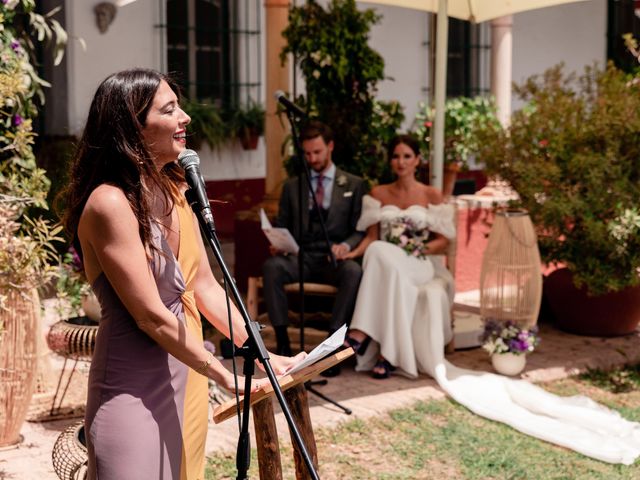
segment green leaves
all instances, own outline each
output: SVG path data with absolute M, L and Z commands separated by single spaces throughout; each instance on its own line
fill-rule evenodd
M 43 87 L 49 86 L 48 82 L 39 77 L 34 66 L 36 46 L 34 42 L 55 42 L 55 63 L 60 63 L 68 35 L 56 20 L 50 18 L 60 9 L 56 9 L 44 16 L 34 13 L 35 0 L 14 0 L 0 3 L 0 16 L 3 20 L 0 30 L 0 290 L 9 288 L 20 289 L 38 287 L 47 282 L 54 274 L 53 264 L 57 264 L 57 256 L 54 244 L 61 241 L 61 227 L 35 216 L 34 209 L 48 210 L 46 199 L 50 184 L 45 171 L 37 167 L 33 150 L 35 134 L 32 130 L 32 120 L 38 115 L 37 106 L 44 102 Z
M 445 158 L 445 163 L 459 163 L 466 168 L 469 156 L 479 153 L 478 132 L 483 129 L 501 129 L 497 118 L 495 102 L 492 98 L 477 96 L 472 98 L 466 97 L 450 98 L 445 104 L 444 128 Z M 414 131 L 421 144 L 422 153 L 425 158 L 429 158 L 435 112 L 431 106 L 425 103 L 420 103 L 420 110 L 417 114 L 414 123 Z
M 384 62 L 381 56 L 368 45 L 370 28 L 382 18 L 372 10 L 358 11 L 354 0 L 332 0 L 324 10 L 315 0 L 309 0 L 306 4 L 290 9 L 288 28 L 282 33 L 288 43 L 281 53 L 282 61 L 291 53 L 305 78 L 306 97 L 295 101 L 305 106 L 311 117 L 317 118 L 331 126 L 335 136 L 334 162 L 346 170 L 364 177 L 374 184 L 390 174 L 384 154 L 385 146 L 400 126 L 404 118 L 401 106 L 396 102 L 379 102 L 375 99 L 377 82 L 384 79 Z
M 544 261 L 563 263 L 571 269 L 577 283 L 586 285 L 593 294 L 615 291 L 640 283 L 638 272 L 640 265 L 640 229 L 638 225 L 638 202 L 640 198 L 640 81 L 611 66 L 602 71 L 589 66 L 582 75 L 567 74 L 558 66 L 529 79 L 514 89 L 527 105 L 512 116 L 510 128 L 504 132 L 487 129 L 480 135 L 481 155 L 485 160 L 488 173 L 508 180 L 520 196 L 520 205 L 527 209 L 538 229 L 541 254 Z

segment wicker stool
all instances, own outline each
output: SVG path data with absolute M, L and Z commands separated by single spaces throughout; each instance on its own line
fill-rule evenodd
M 54 469 L 60 480 L 84 480 L 87 475 L 87 470 L 88 458 L 84 430 L 84 422 L 80 421 L 69 426 L 58 437 L 53 447 L 52 454 L 52 461 Z
M 64 357 L 65 359 L 54 396 L 51 407 L 50 415 L 54 415 L 54 412 L 59 411 L 77 365 L 79 360 L 90 361 L 95 347 L 96 336 L 98 329 L 98 322 L 91 320 L 87 317 L 82 316 L 59 321 L 52 326 L 47 336 L 47 343 L 50 349 L 55 353 Z M 74 364 L 67 380 L 66 384 L 58 401 L 58 405 L 56 408 L 56 401 L 59 393 L 68 359 L 74 360 Z

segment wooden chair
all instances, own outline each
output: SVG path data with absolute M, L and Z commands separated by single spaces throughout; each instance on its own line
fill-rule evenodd
M 259 292 L 263 287 L 263 277 L 248 277 L 248 283 L 246 303 L 248 313 L 252 319 L 261 322 L 265 322 L 268 318 L 267 312 L 259 313 L 259 306 L 260 296 Z M 325 297 L 333 297 L 337 292 L 337 288 L 331 285 L 318 283 L 305 282 L 304 287 L 305 295 Z M 449 243 L 445 256 L 446 266 L 455 279 L 455 270 L 457 250 L 457 235 L 455 240 Z M 287 284 L 284 287 L 286 293 L 299 293 L 299 282 Z M 451 201 L 454 206 L 454 223 L 457 232 L 458 218 L 458 210 L 455 199 Z M 453 337 L 450 342 L 445 346 L 445 353 L 452 353 L 455 349 Z M 290 310 L 289 313 L 290 318 L 295 318 L 297 314 Z M 453 308 L 452 306 L 451 316 L 452 328 L 454 320 Z

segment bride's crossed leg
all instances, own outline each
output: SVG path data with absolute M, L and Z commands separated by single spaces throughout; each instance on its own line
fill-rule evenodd
M 412 325 L 418 292 L 418 287 L 432 279 L 434 275 L 433 264 L 427 260 L 421 260 L 410 256 L 398 246 L 384 241 L 374 241 L 366 250 L 363 263 L 363 274 L 352 322 L 345 344 L 352 347 L 359 354 L 358 363 L 358 370 L 372 370 L 375 378 L 385 378 L 399 365 L 409 376 L 416 376 L 415 359 L 412 348 L 406 346 L 411 343 Z M 379 346 L 380 355 L 366 354 L 372 338 Z

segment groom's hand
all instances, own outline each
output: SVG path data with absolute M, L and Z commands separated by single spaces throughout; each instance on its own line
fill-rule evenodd
M 348 244 L 344 243 L 339 243 L 341 244 L 333 244 L 331 248 L 332 248 L 332 252 L 336 260 L 343 260 L 350 251 L 351 250 Z

